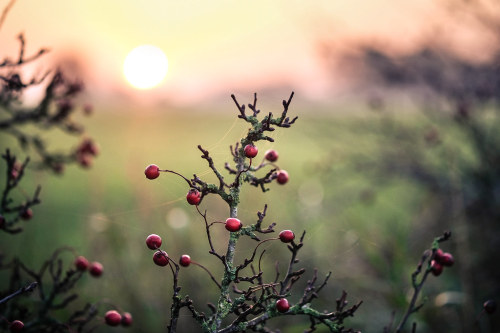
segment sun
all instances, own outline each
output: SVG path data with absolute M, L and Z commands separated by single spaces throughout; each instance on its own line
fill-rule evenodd
M 129 52 L 124 61 L 123 69 L 124 75 L 128 82 L 137 89 L 150 89 L 160 84 L 167 74 L 168 66 L 168 61 L 163 51 L 157 47 L 150 45 L 141 45 Z

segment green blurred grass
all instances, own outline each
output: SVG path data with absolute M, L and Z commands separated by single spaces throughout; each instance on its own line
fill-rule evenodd
M 222 112 L 166 109 L 161 112 L 142 112 L 138 110 L 98 110 L 90 119 L 84 119 L 89 135 L 99 143 L 101 152 L 89 171 L 71 165 L 62 177 L 40 172 L 33 173 L 22 184 L 28 194 L 38 184 L 42 184 L 42 205 L 34 208 L 35 215 L 22 234 L 13 236 L 0 235 L 2 249 L 10 254 L 16 253 L 29 265 L 37 266 L 57 247 L 68 245 L 86 257 L 103 263 L 106 272 L 98 281 L 88 278 L 78 287 L 84 300 L 110 299 L 113 304 L 133 313 L 135 320 L 134 332 L 156 332 L 169 318 L 171 272 L 152 265 L 152 252 L 145 247 L 144 240 L 149 233 L 162 235 L 165 249 L 174 259 L 185 253 L 211 269 L 217 277 L 222 273 L 217 260 L 209 255 L 202 218 L 185 201 L 186 183 L 172 174 L 162 174 L 157 180 L 149 181 L 143 175 L 144 168 L 151 163 L 190 176 L 195 173 L 205 179 L 216 181 L 196 147 L 199 143 L 209 151 L 219 169 L 230 159 L 229 148 L 249 127 L 237 118 L 232 105 Z M 321 308 L 333 307 L 333 301 L 345 288 L 353 303 L 363 299 L 365 304 L 347 325 L 362 329 L 368 327 L 383 327 L 389 320 L 391 311 L 404 305 L 411 270 L 419 255 L 435 235 L 435 227 L 419 233 L 417 238 L 410 236 L 418 227 L 420 210 L 429 196 L 424 188 L 397 174 L 388 177 L 378 173 L 381 151 L 388 148 L 387 131 L 393 130 L 381 114 L 370 112 L 315 113 L 291 109 L 291 114 L 300 116 L 292 129 L 276 130 L 272 135 L 277 142 L 258 144 L 260 156 L 270 147 L 280 151 L 279 166 L 290 173 L 290 182 L 284 186 L 272 183 L 268 193 L 247 186 L 242 195 L 239 216 L 243 223 L 253 223 L 266 202 L 269 206 L 266 223 L 277 222 L 277 230 L 292 229 L 298 234 L 307 229 L 305 246 L 300 255 L 301 263 L 311 272 L 316 266 L 322 276 L 331 270 L 334 277 L 317 304 Z M 208 301 L 215 302 L 216 292 L 204 272 L 195 266 L 181 271 L 181 286 L 201 306 Z M 416 134 L 415 145 L 424 146 L 423 134 L 429 125 L 429 120 L 412 114 L 398 117 L 397 129 L 404 125 Z M 282 244 L 273 243 L 265 246 L 269 253 L 264 259 L 265 279 L 274 279 L 274 261 L 286 262 L 287 251 Z M 207 197 L 200 208 L 207 209 L 210 220 L 225 220 L 228 209 L 218 199 Z M 53 133 L 47 138 L 56 146 L 77 146 L 60 133 Z M 214 242 L 221 253 L 225 248 L 227 233 L 214 227 Z M 253 242 L 243 240 L 236 256 L 242 258 L 253 250 Z M 304 319 L 293 329 L 287 317 L 287 332 L 300 332 L 309 325 Z M 187 313 L 182 313 L 183 332 L 193 331 Z M 286 322 L 279 320 L 270 326 L 279 327 Z M 436 165 L 431 167 L 440 168 L 439 160 L 431 157 Z M 290 298 L 292 302 L 300 297 L 300 293 Z M 2 138 L 2 146 L 10 141 Z

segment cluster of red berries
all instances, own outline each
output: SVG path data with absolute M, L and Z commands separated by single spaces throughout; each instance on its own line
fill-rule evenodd
M 150 234 L 146 239 L 146 244 L 148 248 L 152 250 L 156 250 L 153 256 L 153 261 L 156 265 L 161 266 L 165 266 L 169 264 L 170 258 L 166 252 L 160 249 L 162 244 L 162 240 L 160 236 L 156 234 Z M 185 254 L 179 258 L 179 264 L 184 267 L 188 267 L 191 263 L 191 259 L 189 255 Z
M 249 144 L 244 147 L 244 152 L 246 157 L 249 158 L 253 158 L 257 156 L 258 150 L 258 148 L 252 144 Z M 276 174 L 276 178 L 278 183 L 282 185 L 288 182 L 289 178 L 288 173 L 284 170 L 279 170 Z M 265 156 L 264 157 L 267 161 L 272 162 L 278 161 L 277 160 L 279 155 L 278 154 L 275 150 L 271 149 L 265 152 Z
M 186 198 L 187 202 L 191 205 L 197 205 L 201 202 L 202 196 L 199 190 L 192 188 L 187 192 Z M 147 179 L 153 180 L 159 177 L 161 171 L 159 167 L 155 164 L 151 164 L 146 167 L 144 172 Z M 258 148 L 252 144 L 244 146 L 244 152 L 246 157 L 251 158 L 255 157 L 258 152 Z M 276 174 L 276 179 L 278 183 L 282 185 L 288 182 L 289 178 L 288 173 L 284 170 L 279 170 Z M 270 162 L 275 162 L 278 158 L 278 153 L 274 150 L 271 149 L 265 152 L 265 159 Z
M 167 253 L 164 251 L 160 249 L 162 242 L 162 241 L 161 237 L 155 234 L 150 234 L 146 239 L 146 244 L 149 249 L 154 250 L 158 250 L 154 253 L 153 258 L 153 260 L 155 264 L 162 267 L 168 265 L 170 259 Z
M 107 325 L 112 326 L 117 326 L 121 324 L 122 326 L 126 326 L 127 327 L 132 325 L 132 316 L 130 313 L 126 312 L 122 314 L 115 310 L 109 310 L 111 311 L 107 311 L 104 318 Z
M 244 147 L 244 153 L 247 158 L 252 158 L 256 157 L 258 153 L 258 149 L 255 145 L 251 144 L 249 144 Z M 270 162 L 275 162 L 278 158 L 278 154 L 275 150 L 271 149 L 265 152 L 265 159 L 269 161 Z
M 91 166 L 93 158 L 99 154 L 99 148 L 96 143 L 95 143 L 89 138 L 85 139 L 84 139 L 78 147 L 76 153 L 76 157 L 78 162 L 81 166 L 86 168 Z
M 98 262 L 94 262 L 90 263 L 89 262 L 86 258 L 82 256 L 77 256 L 74 262 L 74 266 L 75 265 L 77 270 L 81 271 L 85 271 L 88 270 L 91 275 L 95 277 L 99 277 L 102 275 L 103 271 L 103 266 L 102 264 Z
M 434 259 L 432 260 L 430 265 L 430 269 L 433 275 L 438 276 L 443 272 L 444 266 L 451 267 L 454 263 L 454 258 L 450 253 L 444 252 L 440 249 L 437 249 L 434 255 Z

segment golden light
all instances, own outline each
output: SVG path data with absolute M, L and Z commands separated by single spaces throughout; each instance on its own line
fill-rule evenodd
M 163 51 L 157 47 L 150 45 L 141 45 L 130 51 L 125 59 L 123 67 L 124 74 L 128 82 L 137 89 L 149 89 L 158 85 L 165 78 L 168 68 L 168 61 Z

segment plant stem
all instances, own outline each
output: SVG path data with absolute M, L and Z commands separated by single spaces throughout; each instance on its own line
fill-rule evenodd
M 422 278 L 421 282 L 414 288 L 414 292 L 409 306 L 406 312 L 398 326 L 397 325 L 396 331 L 397 333 L 401 332 L 401 331 L 405 325 L 410 315 L 418 309 L 418 306 L 416 309 L 415 305 L 420 292 L 428 275 L 430 271 L 426 270 L 423 275 Z
M 171 262 L 170 261 L 169 266 L 172 272 L 173 278 L 173 293 L 172 298 L 173 302 L 171 306 L 171 318 L 170 323 L 168 327 L 168 333 L 176 333 L 177 324 L 181 306 L 181 300 L 179 294 L 180 289 L 178 286 L 178 275 L 179 267 Z M 171 265 L 175 265 L 175 272 L 173 266 Z
M 235 270 L 233 266 L 234 255 L 237 241 L 239 237 L 239 232 L 231 232 L 228 243 L 226 254 L 224 258 L 225 262 L 225 269 L 223 279 L 221 285 L 221 291 L 215 316 L 214 324 L 212 326 L 213 332 L 217 332 L 221 325 L 223 318 L 227 315 L 230 308 L 229 295 L 229 287 L 236 277 Z M 238 172 L 234 183 L 234 187 L 230 189 L 232 200 L 229 204 L 230 214 L 230 218 L 237 218 L 239 198 L 241 183 L 238 178 L 242 177 L 242 172 L 245 168 L 244 162 L 245 158 L 242 151 L 240 151 L 237 158 L 237 168 Z
M 33 283 L 21 288 L 15 292 L 11 294 L 0 300 L 0 304 L 5 303 L 11 299 L 17 296 L 27 292 L 31 292 L 36 288 L 38 284 L 37 282 L 33 282 Z

